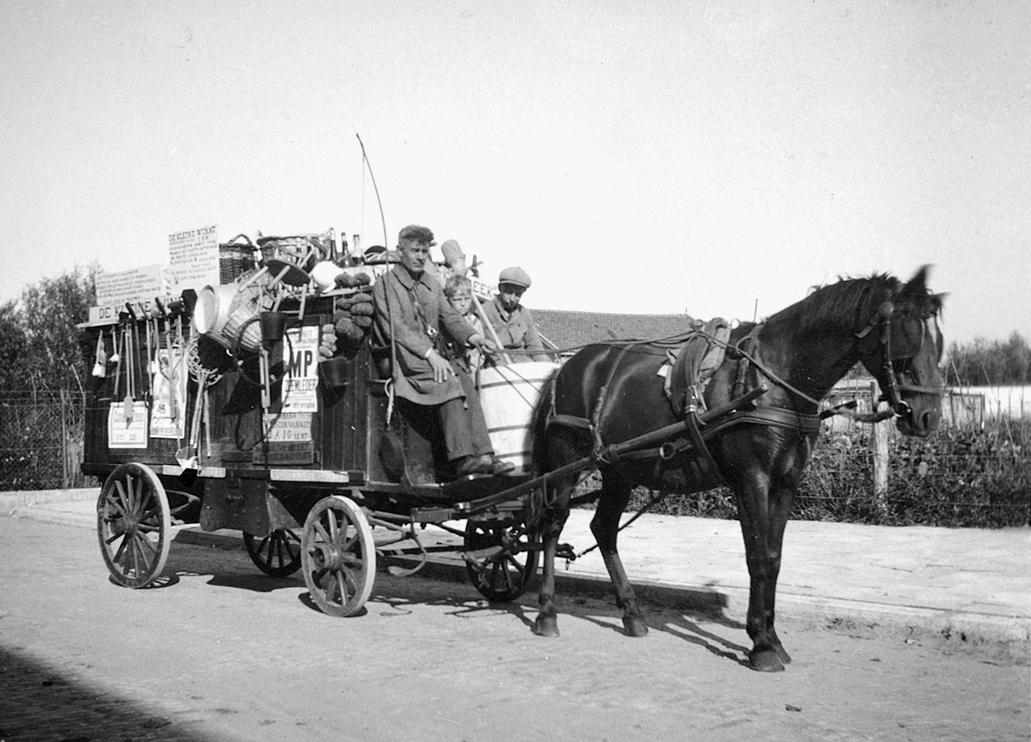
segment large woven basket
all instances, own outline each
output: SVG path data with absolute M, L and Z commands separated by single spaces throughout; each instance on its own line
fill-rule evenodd
M 331 259 L 334 245 L 334 230 L 330 229 L 327 233 L 318 234 L 287 236 L 259 236 L 257 240 L 263 263 L 268 263 L 269 260 L 278 260 L 292 264 L 303 270 L 308 271 L 319 261 Z
M 228 243 L 219 245 L 220 284 L 227 284 L 231 283 L 255 267 L 257 249 L 246 235 L 240 234 Z

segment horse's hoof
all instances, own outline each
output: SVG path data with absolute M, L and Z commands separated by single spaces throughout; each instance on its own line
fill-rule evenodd
M 777 656 L 783 664 L 788 664 L 792 662 L 792 658 L 780 644 L 776 644 L 773 648 Z
M 623 622 L 626 635 L 632 637 L 645 637 L 648 633 L 648 627 L 643 619 L 639 617 L 624 617 Z
M 754 650 L 749 653 L 749 662 L 752 669 L 763 672 L 778 672 L 786 670 L 784 664 L 774 649 L 765 649 L 763 650 Z
M 533 625 L 533 633 L 539 636 L 546 637 L 556 637 L 560 636 L 556 617 L 552 616 L 538 616 Z

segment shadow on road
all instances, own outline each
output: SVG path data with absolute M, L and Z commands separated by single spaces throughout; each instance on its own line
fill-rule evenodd
M 172 718 L 156 714 L 139 704 L 103 691 L 92 685 L 38 661 L 25 650 L 0 647 L 0 740 L 60 740 L 64 742 L 85 742 L 98 739 L 145 740 L 149 742 L 211 742 L 215 737 L 199 736 L 195 730 L 186 731 Z

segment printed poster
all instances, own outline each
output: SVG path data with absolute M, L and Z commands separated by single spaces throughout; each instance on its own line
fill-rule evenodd
M 282 414 L 317 412 L 318 358 L 319 328 L 314 325 L 287 329 L 283 349 L 285 368 L 282 390 Z
M 148 444 L 147 428 L 148 412 L 146 402 L 141 400 L 132 402 L 129 416 L 127 418 L 125 403 L 121 401 L 111 403 L 108 422 L 108 448 L 139 449 L 146 448 Z
M 153 403 L 150 425 L 150 436 L 156 438 L 184 439 L 185 435 L 185 413 L 188 371 L 186 367 L 184 354 L 173 349 L 162 348 L 157 351 L 157 362 L 151 373 L 151 384 Z

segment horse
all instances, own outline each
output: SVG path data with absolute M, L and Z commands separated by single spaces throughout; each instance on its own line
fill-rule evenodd
M 944 344 L 938 321 L 945 294 L 932 294 L 926 284 L 929 266 L 924 266 L 906 283 L 888 274 L 846 279 L 811 290 L 807 297 L 758 323 L 744 323 L 731 330 L 724 356 L 693 406 L 679 413 L 666 395 L 660 370 L 668 357 L 663 342 L 609 341 L 585 346 L 568 359 L 544 386 L 531 424 L 534 465 L 538 476 L 545 476 L 544 511 L 540 522 L 543 568 L 534 633 L 541 636 L 559 636 L 555 597 L 555 562 L 561 530 L 569 514 L 570 498 L 584 472 L 575 462 L 587 459 L 601 474 L 602 483 L 590 526 L 612 582 L 626 635 L 638 638 L 649 631 L 616 549 L 619 522 L 634 486 L 642 485 L 661 492 L 694 493 L 723 484 L 733 490 L 744 541 L 750 584 L 746 629 L 753 645 L 747 656 L 750 667 L 760 671 L 782 671 L 791 660 L 775 630 L 775 599 L 785 527 L 805 468 L 819 434 L 819 401 L 859 362 L 877 380 L 889 407 L 874 420 L 895 416 L 898 430 L 908 436 L 927 437 L 939 424 L 944 383 L 939 368 Z M 689 446 L 668 441 L 657 447 L 620 456 L 598 453 L 670 426 L 683 430 L 679 424 L 699 409 L 732 408 L 734 398 L 754 399 L 745 408 L 708 423 L 713 433 Z

